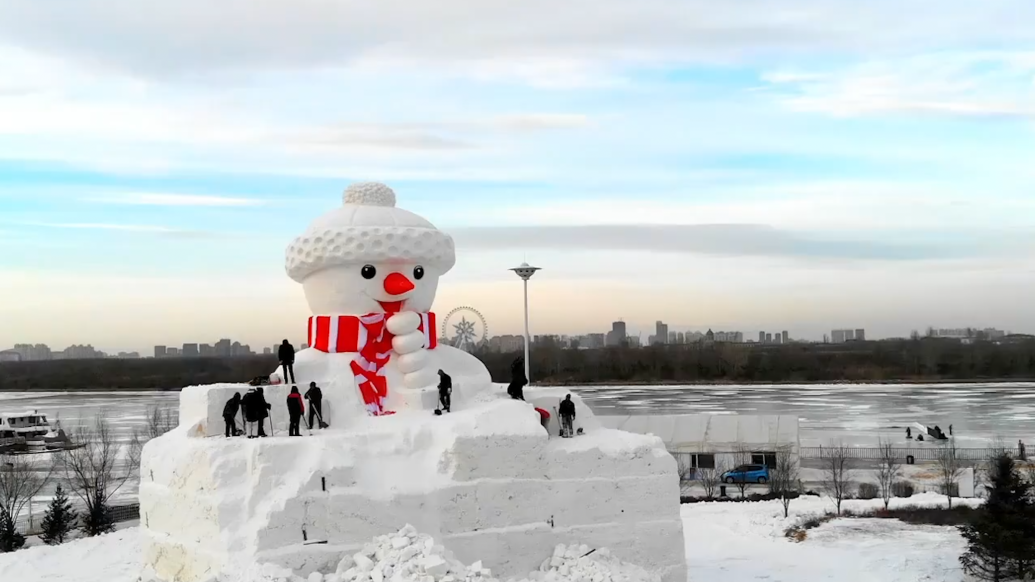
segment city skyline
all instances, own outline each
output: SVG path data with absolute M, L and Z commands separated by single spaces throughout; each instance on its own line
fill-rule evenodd
M 342 191 L 351 181 L 380 180 L 396 189 L 400 206 L 423 216 L 456 238 L 458 264 L 442 281 L 436 306 L 475 305 L 500 333 L 522 331 L 521 283 L 507 270 L 526 260 L 544 269 L 529 284 L 532 333 L 565 333 L 598 328 L 619 316 L 646 336 L 659 316 L 679 327 L 779 331 L 816 339 L 836 328 L 864 328 L 875 337 L 901 336 L 930 325 L 1035 330 L 1035 203 L 1029 153 L 1035 145 L 1035 52 L 1035 5 L 1021 0 L 993 0 L 998 9 L 960 0 L 931 3 L 759 0 L 751 11 L 714 1 L 648 2 L 631 11 L 616 2 L 525 5 L 519 15 L 494 3 L 473 4 L 442 0 L 434 10 L 376 2 L 357 20 L 335 3 L 264 2 L 250 8 L 251 27 L 220 27 L 220 12 L 197 0 L 159 5 L 128 22 L 115 4 L 85 0 L 71 5 L 9 0 L 0 38 L 0 346 L 26 342 L 68 345 L 90 341 L 111 351 L 141 351 L 176 338 L 234 336 L 254 346 L 301 333 L 310 314 L 300 288 L 283 274 L 284 249 L 315 217 L 340 204 Z M 482 34 L 467 33 L 473 18 Z
M 1010 334 L 1025 332 L 986 327 L 972 326 L 956 328 L 941 328 L 933 326 L 912 329 L 909 333 L 891 336 L 875 336 L 863 328 L 827 330 L 818 337 L 802 337 L 785 329 L 776 331 L 758 330 L 757 335 L 750 331 L 672 326 L 660 320 L 655 320 L 655 332 L 663 325 L 668 335 L 665 341 L 655 341 L 655 335 L 626 326 L 627 322 L 620 320 L 611 322 L 611 329 L 565 333 L 532 333 L 532 338 L 547 337 L 581 341 L 581 347 L 601 347 L 620 344 L 620 340 L 629 339 L 630 345 L 639 346 L 691 343 L 708 339 L 718 342 L 779 345 L 797 342 L 816 343 L 842 343 L 849 341 L 904 339 L 915 335 L 964 340 L 979 338 L 999 340 Z M 211 343 L 189 341 L 181 343 L 156 344 L 145 348 L 129 350 L 96 348 L 91 344 L 73 344 L 62 350 L 45 343 L 17 343 L 9 348 L 0 343 L 0 352 L 19 351 L 26 360 L 53 359 L 65 359 L 94 351 L 98 356 L 130 358 L 149 357 L 222 357 L 244 355 L 274 355 L 281 340 L 277 340 L 272 346 L 246 343 L 226 338 Z M 520 349 L 521 332 L 511 333 L 505 332 L 489 336 L 486 341 L 492 345 L 505 345 L 510 352 Z M 296 349 L 307 347 L 304 340 L 288 338 Z M 36 357 L 27 356 L 31 351 Z

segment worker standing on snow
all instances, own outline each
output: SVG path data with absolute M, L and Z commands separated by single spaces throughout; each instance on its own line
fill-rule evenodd
M 300 431 L 300 423 L 304 413 L 304 405 L 302 397 L 298 390 L 297 386 L 292 386 L 291 391 L 286 400 L 289 417 L 289 436 L 301 436 Z
M 524 359 L 519 357 L 511 364 L 511 373 L 512 379 L 508 387 L 507 393 L 514 399 L 524 400 L 523 393 L 523 387 L 529 383 L 524 372 Z
M 309 388 L 303 397 L 309 401 L 310 405 L 308 423 L 310 430 L 314 427 L 314 416 L 319 422 L 319 428 L 327 428 L 328 425 L 323 421 L 322 410 L 322 390 L 317 386 L 315 382 L 311 382 Z
M 283 369 L 283 379 L 284 383 L 295 383 L 295 379 L 293 369 L 293 365 L 295 358 L 295 350 L 288 340 L 284 339 L 281 345 L 278 349 L 278 357 Z
M 235 420 L 239 410 L 240 410 L 242 397 L 240 393 L 236 392 L 233 397 L 226 402 L 223 412 L 223 417 L 225 424 L 225 435 L 227 438 L 239 435 Z
M 251 424 L 257 424 L 257 434 L 253 435 L 249 434 L 249 438 L 266 437 L 267 435 L 264 428 L 266 418 L 270 415 L 268 412 L 272 406 L 266 402 L 264 397 L 262 388 L 259 387 L 248 392 L 242 400 L 245 409 L 246 421 Z
M 440 381 L 438 387 L 440 404 L 443 412 L 450 412 L 451 402 L 451 392 L 452 390 L 451 377 L 442 370 L 440 369 L 438 373 L 440 377 Z
M 562 426 L 562 436 L 570 439 L 573 435 L 573 422 L 576 414 L 574 402 L 571 400 L 571 396 L 569 393 L 559 405 L 559 414 Z

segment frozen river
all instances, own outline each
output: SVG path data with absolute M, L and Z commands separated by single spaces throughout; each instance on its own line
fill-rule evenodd
M 839 440 L 858 446 L 874 446 L 879 436 L 901 439 L 906 424 L 913 422 L 941 426 L 945 431 L 952 424 L 960 446 L 982 446 L 998 436 L 1013 444 L 1019 439 L 1035 442 L 1035 384 L 1021 383 L 987 384 L 889 385 L 842 384 L 834 385 L 705 385 L 683 386 L 571 386 L 598 414 L 649 414 L 724 413 L 797 415 L 801 420 L 801 445 L 812 446 Z M 109 393 L 87 392 L 46 393 L 38 392 L 0 392 L 0 411 L 37 409 L 61 420 L 64 427 L 71 428 L 81 419 L 105 412 L 119 434 L 128 437 L 134 429 L 143 426 L 148 408 L 155 404 L 175 410 L 178 402 L 178 392 L 127 392 Z

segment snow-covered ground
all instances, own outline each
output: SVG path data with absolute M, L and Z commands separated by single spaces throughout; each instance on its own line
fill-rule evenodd
M 958 560 L 964 544 L 954 527 L 914 526 L 894 520 L 845 518 L 834 520 L 808 532 L 806 540 L 800 543 L 787 540 L 783 531 L 806 515 L 823 514 L 834 509 L 828 498 L 805 497 L 792 502 L 790 519 L 783 518 L 782 506 L 777 502 L 739 503 L 701 503 L 682 506 L 690 582 L 714 582 L 762 580 L 769 582 L 815 582 L 833 580 L 840 582 L 963 582 Z M 135 582 L 140 572 L 140 549 L 136 528 L 129 528 L 104 537 L 80 540 L 56 547 L 35 547 L 15 553 L 0 555 L 0 580 L 22 582 Z M 944 496 L 925 494 L 893 501 L 893 506 L 945 506 Z M 857 511 L 881 507 L 881 500 L 861 501 L 845 501 L 844 508 Z M 975 505 L 980 501 L 956 499 L 953 503 Z

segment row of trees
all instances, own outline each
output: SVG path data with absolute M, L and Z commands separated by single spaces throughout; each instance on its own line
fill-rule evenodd
M 585 350 L 564 348 L 546 341 L 538 342 L 530 353 L 533 381 L 571 384 L 614 382 L 650 383 L 657 382 L 815 382 L 915 380 L 953 380 L 1035 378 L 1035 339 L 1014 341 L 998 344 L 987 342 L 966 344 L 950 339 L 919 338 L 910 340 L 862 342 L 846 344 L 797 344 L 775 345 L 717 343 L 659 345 L 643 348 L 614 347 Z M 509 366 L 518 353 L 478 352 L 496 381 L 509 381 Z
M 582 384 L 616 382 L 644 383 L 667 382 L 800 382 L 957 380 L 1035 378 L 1035 338 L 1000 343 L 980 342 L 965 344 L 951 339 L 917 338 L 909 340 L 864 342 L 844 344 L 797 344 L 777 345 L 710 343 L 650 346 L 645 348 L 613 347 L 587 350 L 564 348 L 548 339 L 536 342 L 530 355 L 533 379 L 538 382 Z M 227 358 L 188 358 L 121 360 L 115 359 L 1 363 L 0 368 L 0 390 L 133 389 L 177 389 L 190 385 L 243 381 L 272 372 L 278 364 L 274 356 Z M 509 381 L 511 363 L 520 353 L 476 352 L 497 382 Z
M 25 535 L 17 529 L 17 520 L 29 502 L 54 481 L 58 481 L 55 492 L 41 523 L 41 540 L 50 545 L 63 543 L 76 528 L 85 536 L 94 536 L 115 530 L 110 500 L 137 474 L 142 446 L 149 440 L 167 432 L 176 425 L 171 412 L 154 407 L 150 411 L 145 429 L 134 433 L 128 444 L 119 443 L 110 423 L 103 415 L 80 428 L 73 438 L 74 449 L 48 455 L 0 455 L 0 552 L 14 551 L 25 545 Z M 78 500 L 82 510 L 76 513 L 68 493 Z

